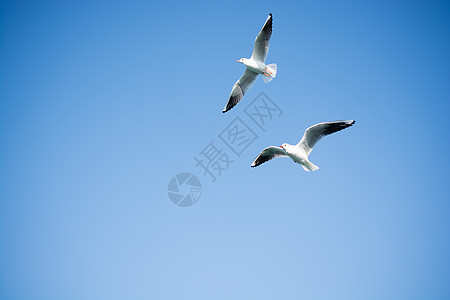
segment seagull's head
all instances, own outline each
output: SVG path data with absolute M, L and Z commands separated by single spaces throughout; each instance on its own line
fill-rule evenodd
M 244 58 L 240 58 L 242 59 L 237 60 L 237 62 L 243 63 L 248 59 Z
M 287 143 L 283 143 L 280 147 L 281 148 L 285 150 L 287 150 L 285 149 L 289 146 L 288 145 Z

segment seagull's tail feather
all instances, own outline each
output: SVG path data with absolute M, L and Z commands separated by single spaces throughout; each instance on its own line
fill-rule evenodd
M 315 171 L 319 169 L 319 167 L 308 161 L 305 161 L 303 165 L 302 163 L 302 168 L 306 171 Z
M 268 82 L 272 81 L 273 78 L 269 76 L 262 75 L 262 76 L 264 83 L 268 83 Z
M 275 64 L 269 64 L 268 66 L 267 64 L 266 74 L 270 76 L 267 76 L 263 75 L 262 77 L 265 83 L 272 81 L 272 79 L 276 77 L 277 71 L 277 65 Z
M 270 64 L 266 67 L 268 67 L 270 72 L 272 73 L 270 74 L 272 78 L 275 78 L 277 73 L 277 66 L 274 62 L 273 64 Z

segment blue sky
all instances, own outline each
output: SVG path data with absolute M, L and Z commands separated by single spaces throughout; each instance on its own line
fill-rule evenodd
M 0 1 L 0 299 L 428 299 L 450 299 L 449 134 L 447 129 L 450 95 L 450 3 L 446 1 L 386 1 L 220 2 L 158 3 L 140 1 L 54 2 Z M 252 126 L 244 110 L 262 91 L 282 109 L 283 115 L 271 121 L 265 132 L 253 126 L 258 137 L 213 184 L 195 165 L 194 158 L 211 140 L 220 145 L 219 133 L 237 116 Z M 309 158 L 321 169 L 309 174 L 287 159 L 278 159 L 257 168 L 249 168 L 253 159 L 265 146 L 297 142 L 307 127 L 318 122 L 355 118 L 357 125 L 321 140 Z M 241 76 L 244 67 L 234 61 L 251 55 L 254 39 L 269 13 L 273 13 L 274 26 L 267 63 L 278 63 L 278 77 L 266 85 L 260 78 L 241 103 L 225 115 L 221 112 L 235 81 Z M 187 171 L 198 176 L 204 189 L 197 205 L 182 209 L 168 201 L 167 186 L 172 176 Z

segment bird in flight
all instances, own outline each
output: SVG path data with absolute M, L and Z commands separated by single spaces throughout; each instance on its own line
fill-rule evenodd
M 251 88 L 255 82 L 259 74 L 263 75 L 263 79 L 265 83 L 269 82 L 276 76 L 277 70 L 277 64 L 272 64 L 266 65 L 265 62 L 269 48 L 269 43 L 272 32 L 272 14 L 269 14 L 264 25 L 256 38 L 252 55 L 250 59 L 242 58 L 236 62 L 242 62 L 246 66 L 246 70 L 239 80 L 234 85 L 226 105 L 223 110 L 223 113 L 227 112 L 235 106 Z
M 352 120 L 347 120 L 345 121 L 337 121 L 320 123 L 307 128 L 301 140 L 297 145 L 292 145 L 285 143 L 280 146 L 281 147 L 271 146 L 266 148 L 256 157 L 251 166 L 251 167 L 255 167 L 276 157 L 290 157 L 295 162 L 300 164 L 305 171 L 315 171 L 320 168 L 313 164 L 307 159 L 313 148 L 322 137 L 337 132 L 353 125 L 356 121 Z

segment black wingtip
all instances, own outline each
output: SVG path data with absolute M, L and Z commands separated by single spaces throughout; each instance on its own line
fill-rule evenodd
M 231 110 L 233 107 L 228 107 L 228 106 L 224 108 L 222 112 L 223 113 L 225 113 Z
M 356 121 L 354 119 L 353 122 L 350 124 L 352 125 L 356 123 Z
M 272 17 L 272 13 L 269 13 L 269 16 Z

